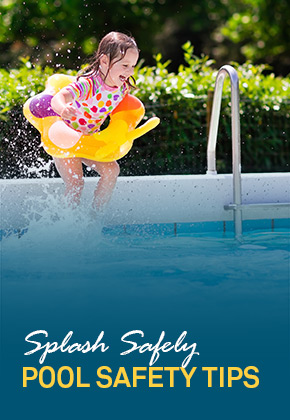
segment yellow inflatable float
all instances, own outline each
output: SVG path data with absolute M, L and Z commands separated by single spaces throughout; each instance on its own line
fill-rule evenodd
M 80 157 L 102 162 L 108 162 L 120 159 L 130 151 L 134 140 L 157 126 L 160 121 L 158 117 L 153 117 L 140 127 L 136 127 L 145 115 L 145 109 L 141 101 L 128 93 L 110 115 L 110 123 L 106 129 L 90 135 L 85 135 L 73 130 L 61 123 L 62 121 L 61 117 L 53 111 L 50 104 L 53 96 L 63 88 L 75 81 L 75 77 L 59 74 L 50 77 L 47 81 L 45 91 L 29 99 L 25 104 L 23 110 L 25 116 L 32 125 L 40 132 L 42 144 L 47 153 L 54 157 L 61 158 Z M 70 136 L 66 135 L 66 130 L 70 130 Z M 54 135 L 55 130 L 58 130 L 58 136 Z M 60 130 L 63 130 L 60 137 Z

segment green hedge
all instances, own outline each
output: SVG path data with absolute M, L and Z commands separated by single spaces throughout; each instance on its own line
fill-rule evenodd
M 154 130 L 136 141 L 131 152 L 120 161 L 122 175 L 206 173 L 206 148 L 210 106 L 209 101 L 217 73 L 213 61 L 206 57 L 195 57 L 190 42 L 183 45 L 185 64 L 181 65 L 176 73 L 169 73 L 167 69 L 169 62 L 163 63 L 161 55 L 156 55 L 156 65 L 152 67 L 142 66 L 142 61 L 136 71 L 137 87 L 136 95 L 145 103 L 147 116 L 158 115 L 161 119 L 161 124 Z M 289 131 L 290 78 L 275 77 L 265 65 L 254 66 L 248 62 L 242 65 L 231 63 L 236 69 L 240 78 L 242 157 L 242 172 L 254 172 L 289 171 L 289 139 L 286 135 Z M 22 59 L 21 67 L 8 72 L 0 69 L 0 118 L 1 178 L 20 177 L 55 176 L 55 170 L 50 157 L 41 149 L 38 132 L 23 118 L 21 108 L 26 99 L 43 90 L 45 81 L 54 71 L 50 68 L 32 67 L 28 59 Z M 231 172 L 231 148 L 230 87 L 229 80 L 225 79 L 217 148 L 217 168 L 220 173 Z M 60 70 L 75 75 L 73 71 Z

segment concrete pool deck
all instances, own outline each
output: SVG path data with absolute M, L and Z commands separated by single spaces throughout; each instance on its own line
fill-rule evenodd
M 128 177 L 119 177 L 115 191 L 106 213 L 104 222 L 108 225 L 127 224 L 162 223 L 188 223 L 212 221 L 228 221 L 233 220 L 233 211 L 225 211 L 223 206 L 232 203 L 233 191 L 232 174 L 219 175 L 175 175 Z M 14 180 L 0 180 L 1 211 L 0 215 L 1 229 L 18 228 L 25 228 L 25 215 L 34 198 L 44 198 L 52 194 L 62 194 L 64 185 L 61 179 L 18 179 Z M 242 188 L 243 204 L 256 203 L 290 203 L 290 173 L 256 173 L 254 174 L 242 174 Z M 243 220 L 268 219 L 282 219 L 290 217 L 290 207 L 272 207 L 265 209 L 244 209 L 243 214 Z M 86 178 L 82 201 L 90 203 L 98 178 Z

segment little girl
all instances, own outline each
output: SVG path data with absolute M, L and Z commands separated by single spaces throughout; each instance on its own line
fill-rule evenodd
M 121 101 L 133 85 L 129 82 L 139 57 L 139 52 L 135 39 L 119 32 L 110 32 L 101 40 L 92 62 L 75 82 L 64 88 L 54 96 L 51 102 L 52 109 L 61 116 L 63 124 L 86 135 L 92 134 L 99 130 L 106 118 Z M 98 210 L 103 209 L 110 199 L 119 174 L 119 166 L 117 162 L 99 162 L 83 158 L 54 158 L 56 167 L 66 186 L 65 194 L 74 205 L 79 203 L 84 183 L 83 178 L 82 163 L 97 171 L 100 177 L 94 196 L 93 207 Z M 90 103 L 90 109 L 95 112 L 93 124 L 83 102 L 89 99 Z

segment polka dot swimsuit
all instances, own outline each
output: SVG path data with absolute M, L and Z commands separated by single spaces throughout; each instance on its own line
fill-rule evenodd
M 63 120 L 67 125 L 75 130 L 84 134 L 89 135 L 99 131 L 100 127 L 108 116 L 117 106 L 129 91 L 129 86 L 125 83 L 119 88 L 111 87 L 104 83 L 100 76 L 95 77 L 81 77 L 78 81 L 73 83 L 66 87 L 73 96 L 72 104 L 77 111 L 77 115 L 70 120 Z

